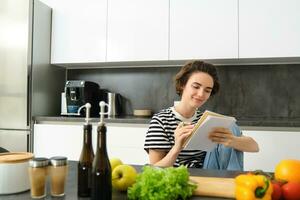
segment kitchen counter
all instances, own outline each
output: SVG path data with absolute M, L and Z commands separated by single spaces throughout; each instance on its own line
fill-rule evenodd
M 274 127 L 279 129 L 286 130 L 290 128 L 300 130 L 300 119 L 296 119 L 290 120 L 282 118 L 270 119 L 242 118 L 244 119 L 237 119 L 237 124 L 242 127 L 256 127 L 255 130 L 274 130 Z M 76 124 L 85 122 L 83 117 L 77 117 L 59 116 L 57 117 L 41 116 L 34 117 L 34 122 L 38 124 Z M 138 124 L 149 125 L 151 118 L 149 117 L 138 117 L 129 115 L 127 116 L 111 117 L 103 119 L 108 123 Z M 100 120 L 97 118 L 91 118 L 91 122 L 96 124 Z
M 63 116 L 53 117 L 41 116 L 38 116 L 34 117 L 34 122 L 38 124 L 45 123 L 83 123 L 85 122 L 85 118 L 83 117 Z M 104 119 L 106 123 L 121 123 L 140 124 L 149 124 L 151 119 L 150 117 L 138 117 L 130 115 L 126 116 L 112 117 L 105 117 Z M 91 118 L 91 123 L 97 123 L 99 122 L 99 118 Z
M 88 198 L 81 198 L 77 197 L 77 162 L 73 161 L 69 161 L 69 173 L 66 186 L 66 195 L 63 197 L 59 198 L 55 198 L 50 196 L 49 192 L 47 193 L 48 195 L 43 199 L 55 199 L 60 200 L 58 199 L 70 200 L 83 199 L 81 200 L 90 199 Z M 240 172 L 233 171 L 213 170 L 193 169 L 189 169 L 190 173 L 190 175 L 196 176 L 217 177 L 234 177 L 240 173 Z M 0 195 L 0 200 L 31 200 L 30 194 L 30 190 L 22 193 L 10 195 Z M 113 191 L 113 200 L 123 200 L 127 199 L 127 194 L 116 191 Z M 202 197 L 194 196 L 190 199 L 193 200 L 219 200 L 224 198 Z M 135 168 L 139 171 L 141 170 L 141 166 L 135 166 Z M 48 186 L 47 191 L 49 191 L 49 183 L 46 185 Z

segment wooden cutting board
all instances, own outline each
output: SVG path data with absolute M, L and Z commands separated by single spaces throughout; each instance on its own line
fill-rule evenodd
M 207 196 L 218 197 L 235 198 L 235 182 L 234 178 L 226 178 L 210 177 L 206 177 L 190 176 L 190 180 L 198 185 L 197 189 L 195 190 L 193 194 L 199 196 Z

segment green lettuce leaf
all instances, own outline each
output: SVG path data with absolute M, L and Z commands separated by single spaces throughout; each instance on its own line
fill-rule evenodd
M 185 166 L 181 166 L 177 168 L 172 167 L 166 168 L 160 168 L 148 166 L 144 166 L 142 172 L 137 177 L 136 182 L 133 186 L 128 189 L 128 199 L 135 200 L 167 200 L 186 199 L 190 197 L 197 186 L 189 182 L 189 172 Z

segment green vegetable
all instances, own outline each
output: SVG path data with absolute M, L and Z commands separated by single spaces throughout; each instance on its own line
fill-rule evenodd
M 186 199 L 191 196 L 193 192 L 197 186 L 194 184 L 189 182 L 189 172 L 185 166 L 181 166 L 177 168 L 172 167 L 166 168 L 159 168 L 148 166 L 143 166 L 143 172 L 138 175 L 136 181 L 134 185 L 128 189 L 128 199 L 137 200 L 169 200 Z

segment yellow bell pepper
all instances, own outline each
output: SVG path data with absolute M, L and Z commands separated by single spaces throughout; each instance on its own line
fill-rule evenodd
M 271 200 L 271 196 L 273 191 L 272 185 L 269 179 L 262 175 L 246 174 L 241 174 L 235 178 L 236 187 L 235 190 L 235 195 L 237 200 Z

